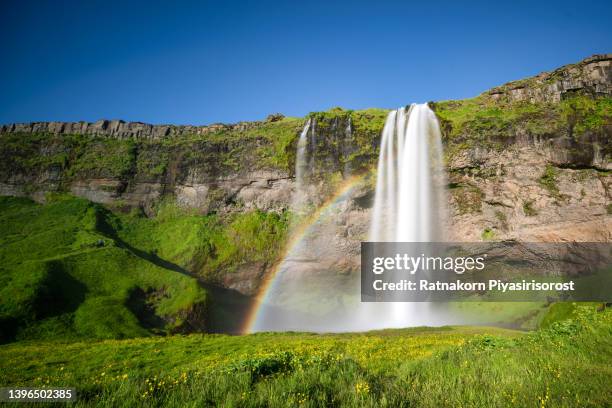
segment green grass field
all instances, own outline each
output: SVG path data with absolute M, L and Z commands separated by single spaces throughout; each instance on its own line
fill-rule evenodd
M 580 306 L 565 316 L 570 318 L 558 321 L 539 331 L 525 332 L 483 327 L 420 328 L 348 334 L 266 333 L 241 336 L 211 335 L 176 335 L 168 337 L 77 342 L 19 342 L 0 346 L 0 383 L 4 385 L 49 387 L 73 386 L 78 388 L 78 406 L 242 406 L 246 407 L 283 406 L 308 406 L 503 407 L 510 406 L 539 407 L 610 406 L 612 399 L 610 380 L 612 373 L 612 311 L 598 311 L 594 306 Z

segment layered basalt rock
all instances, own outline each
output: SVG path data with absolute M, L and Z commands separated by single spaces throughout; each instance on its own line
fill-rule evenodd
M 560 102 L 567 93 L 578 92 L 587 92 L 594 96 L 612 94 L 612 54 L 602 54 L 592 56 L 578 63 L 567 65 L 549 72 L 544 72 L 534 77 L 522 80 L 513 81 L 499 87 L 494 88 L 486 93 L 497 99 L 507 98 L 516 101 L 547 102 Z
M 187 135 L 196 135 L 201 136 L 221 131 L 243 131 L 257 126 L 261 122 L 242 122 L 235 124 L 215 124 L 204 126 L 180 125 L 155 125 L 139 122 L 128 122 L 121 120 L 107 120 L 103 119 L 95 122 L 40 122 L 7 124 L 0 126 L 0 132 L 7 133 L 18 133 L 22 132 L 33 133 L 68 134 L 78 134 L 109 137 L 120 139 L 151 140 L 158 140 L 170 137 L 179 137 Z M 268 120 L 277 120 L 276 116 Z

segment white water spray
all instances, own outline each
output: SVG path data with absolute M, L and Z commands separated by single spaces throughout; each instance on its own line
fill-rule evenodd
M 296 189 L 292 201 L 292 209 L 297 212 L 301 212 L 303 210 L 307 197 L 305 178 L 306 174 L 309 169 L 309 162 L 307 162 L 308 138 L 309 129 L 311 129 L 312 119 L 308 119 L 299 137 L 296 154 Z M 314 130 L 313 134 L 310 138 L 314 138 Z
M 438 122 L 434 114 L 426 104 L 412 105 L 409 109 L 401 108 L 389 113 L 383 130 L 378 164 L 377 183 L 369 241 L 420 242 L 438 241 L 443 240 L 443 229 L 445 217 L 445 187 L 446 179 L 443 168 L 441 138 Z
M 409 109 L 401 108 L 389 113 L 383 130 L 378 165 L 376 191 L 369 240 L 376 242 L 427 242 L 442 241 L 446 215 L 446 202 L 445 191 L 446 179 L 443 167 L 441 137 L 438 122 L 432 110 L 425 104 L 413 104 Z M 361 319 L 378 319 L 377 326 L 398 327 L 442 324 L 447 320 L 427 303 L 404 303 L 396 302 L 364 308 Z

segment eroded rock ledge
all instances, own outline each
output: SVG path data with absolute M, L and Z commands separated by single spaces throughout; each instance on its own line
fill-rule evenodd
M 30 133 L 73 134 L 79 134 L 105 136 L 121 139 L 152 140 L 157 140 L 168 137 L 176 137 L 188 135 L 196 135 L 200 136 L 221 131 L 245 131 L 267 122 L 272 122 L 282 119 L 284 115 L 272 114 L 264 121 L 241 122 L 234 124 L 223 124 L 219 123 L 201 126 L 187 125 L 154 125 L 141 122 L 128 122 L 121 120 L 110 120 L 102 119 L 95 122 L 39 122 L 6 124 L 0 126 L 0 132 L 9 133 L 25 132 Z
M 559 102 L 564 94 L 579 91 L 585 91 L 593 95 L 612 95 L 612 54 L 600 54 L 589 57 L 578 63 L 564 66 L 549 72 L 544 72 L 534 77 L 510 82 L 498 87 L 493 88 L 485 93 L 497 99 L 498 98 L 508 97 L 512 100 L 517 101 L 544 102 Z

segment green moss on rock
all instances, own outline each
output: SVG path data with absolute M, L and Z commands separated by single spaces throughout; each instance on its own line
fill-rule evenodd
M 612 123 L 612 98 L 593 98 L 586 95 L 576 95 L 562 100 L 559 106 L 560 119 L 567 124 L 571 132 L 574 137 L 579 137 L 588 132 L 597 132 L 602 131 L 603 127 Z
M 555 197 L 559 197 L 560 193 L 557 184 L 558 171 L 555 167 L 548 163 L 545 168 L 544 172 L 538 180 L 541 186 L 545 188 L 551 195 Z
M 455 101 L 443 101 L 430 104 L 438 116 L 447 148 L 447 156 L 452 157 L 459 152 L 477 147 L 498 150 L 513 142 L 520 133 L 535 137 L 547 137 L 570 135 L 577 137 L 589 132 L 598 134 L 604 132 L 605 127 L 612 123 L 612 98 L 605 96 L 594 96 L 583 94 L 568 95 L 560 103 L 519 101 L 493 98 L 490 94 L 483 94 L 474 98 Z
M 133 247 L 168 261 L 212 281 L 221 281 L 226 274 L 235 272 L 241 265 L 253 262 L 272 264 L 277 258 L 286 240 L 290 214 L 254 210 L 223 215 L 212 214 L 200 215 L 194 211 L 177 206 L 171 199 L 162 201 L 157 207 L 155 217 L 148 218 L 138 215 L 128 215 L 116 214 L 113 223 L 119 237 Z
M 465 185 L 461 184 L 451 185 L 450 192 L 457 209 L 459 215 L 467 214 L 478 213 L 482 211 L 482 201 L 484 197 L 483 191 L 476 186 L 469 184 Z
M 481 239 L 484 241 L 491 241 L 495 239 L 496 238 L 496 234 L 494 230 L 491 228 L 488 227 L 484 229 L 481 235 Z
M 525 200 L 527 201 L 523 201 L 523 203 L 522 208 L 525 215 L 530 217 L 535 216 L 539 213 L 538 212 L 533 206 L 534 202 L 531 200 Z

